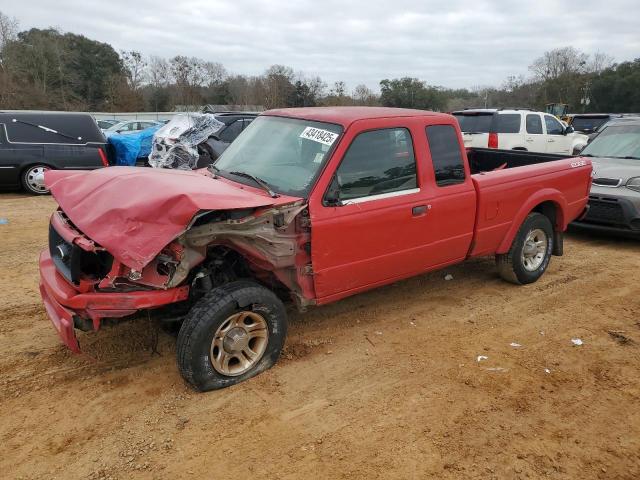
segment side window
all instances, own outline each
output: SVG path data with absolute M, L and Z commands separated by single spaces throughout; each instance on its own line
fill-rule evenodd
M 406 128 L 391 128 L 365 132 L 358 135 L 351 143 L 336 173 L 334 183 L 337 182 L 338 198 L 343 201 L 394 192 L 409 190 L 417 188 L 416 165 L 412 141 L 410 133 Z
M 526 130 L 528 134 L 543 134 L 542 124 L 541 120 L 540 115 L 536 114 L 527 114 L 526 119 Z
M 494 116 L 494 122 L 491 131 L 497 133 L 519 133 L 521 125 L 521 116 L 519 113 L 513 114 L 503 114 L 499 113 Z
M 557 120 L 549 115 L 545 115 L 545 122 L 547 134 L 556 135 L 562 135 L 564 130 L 562 124 Z
M 465 174 L 463 161 L 458 137 L 454 128 L 449 125 L 434 125 L 426 127 L 426 133 L 430 152 L 435 174 L 436 184 L 441 187 L 465 182 Z
M 242 120 L 238 120 L 227 126 L 219 135 L 221 140 L 225 142 L 230 143 L 239 135 L 242 130 Z

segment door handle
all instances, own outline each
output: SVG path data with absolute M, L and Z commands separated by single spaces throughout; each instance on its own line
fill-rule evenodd
M 528 139 L 527 137 L 526 142 L 533 142 L 533 139 L 529 138 Z
M 548 139 L 548 143 L 552 143 L 556 141 L 553 139 Z
M 431 205 L 418 205 L 420 206 L 415 206 L 412 208 L 412 212 L 413 216 L 419 216 L 424 214 L 429 210 L 431 209 Z

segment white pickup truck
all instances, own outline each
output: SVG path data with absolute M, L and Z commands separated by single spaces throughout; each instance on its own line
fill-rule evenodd
M 588 136 L 574 132 L 572 127 L 564 125 L 552 115 L 541 112 L 524 109 L 466 109 L 452 113 L 458 121 L 463 133 L 464 146 L 468 148 L 495 148 L 505 150 L 519 150 L 548 153 L 573 155 L 578 154 L 588 141 Z

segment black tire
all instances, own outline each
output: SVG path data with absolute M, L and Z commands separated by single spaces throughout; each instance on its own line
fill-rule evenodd
M 206 391 L 223 388 L 239 383 L 260 373 L 274 365 L 278 359 L 286 338 L 287 324 L 285 307 L 273 292 L 252 281 L 243 280 L 230 283 L 212 290 L 202 298 L 196 302 L 187 315 L 180 329 L 177 341 L 177 364 L 183 378 L 194 388 L 199 391 Z M 224 375 L 215 369 L 211 356 L 214 351 L 213 342 L 215 333 L 238 312 L 249 312 L 264 319 L 267 327 L 267 340 L 264 352 L 246 372 L 232 376 Z
M 496 262 L 500 276 L 505 280 L 520 285 L 533 283 L 539 279 L 547 269 L 553 250 L 553 227 L 548 217 L 539 213 L 534 212 L 528 215 L 518 231 L 507 254 L 496 254 Z M 537 230 L 544 232 L 546 239 L 546 247 L 540 264 L 533 270 L 527 267 L 523 255 L 523 251 L 528 236 Z
M 24 190 L 29 193 L 35 195 L 46 195 L 50 193 L 48 189 L 38 181 L 36 181 L 36 175 L 40 173 L 52 169 L 48 165 L 40 164 L 36 164 L 34 165 L 30 165 L 21 172 L 21 183 Z

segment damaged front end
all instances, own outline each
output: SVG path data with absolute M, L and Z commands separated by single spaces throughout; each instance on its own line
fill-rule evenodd
M 301 200 L 292 204 L 252 211 L 207 212 L 196 217 L 190 228 L 176 240 L 184 249 L 184 259 L 177 266 L 168 286 L 177 286 L 187 278 L 195 294 L 200 294 L 221 284 L 241 278 L 253 278 L 277 291 L 288 291 L 298 308 L 304 308 L 314 303 L 314 294 L 310 263 L 310 221 L 307 207 Z
M 307 207 L 301 200 L 283 206 L 200 212 L 179 236 L 172 241 L 141 269 L 137 270 L 125 265 L 77 229 L 60 209 L 53 214 L 50 227 L 49 250 L 42 253 L 40 260 L 41 281 L 40 290 L 48 314 L 66 345 L 74 351 L 80 351 L 74 329 L 97 330 L 105 320 L 125 317 L 144 309 L 153 309 L 173 304 L 189 305 L 215 287 L 243 278 L 252 278 L 278 292 L 288 293 L 301 310 L 313 304 L 314 292 L 310 264 L 310 225 Z

